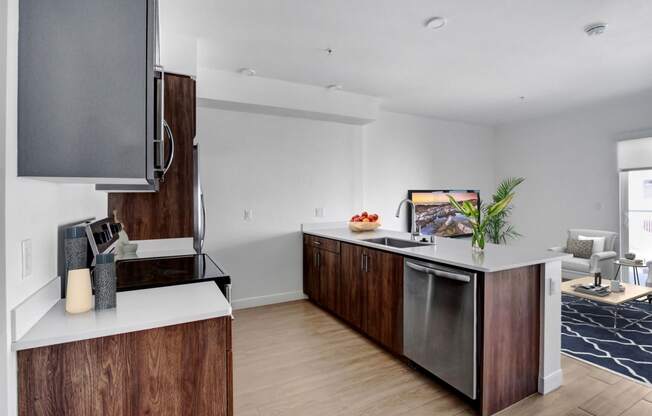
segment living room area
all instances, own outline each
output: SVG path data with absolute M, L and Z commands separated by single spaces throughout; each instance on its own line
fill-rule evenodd
M 602 189 L 599 194 L 609 197 L 602 201 L 584 201 L 582 209 L 573 202 L 581 198 L 582 191 L 577 178 L 568 178 L 565 182 L 568 186 L 576 184 L 579 196 L 566 204 L 568 215 L 582 213 L 592 220 L 580 219 L 561 234 L 558 245 L 548 248 L 552 251 L 567 253 L 573 256 L 562 261 L 562 353 L 649 386 L 652 380 L 652 250 L 652 139 L 629 134 L 611 147 L 612 155 L 609 183 L 603 183 L 611 192 L 610 197 Z M 558 219 L 563 222 L 567 216 L 559 214 Z M 597 175 L 600 170 L 596 168 L 592 172 Z
M 498 127 L 496 133 L 498 147 L 495 154 L 497 178 L 518 176 L 527 178 L 517 189 L 509 222 L 523 235 L 510 244 L 564 251 L 570 239 L 599 237 L 597 243 L 592 241 L 587 258 L 572 257 L 562 263 L 562 285 L 576 285 L 583 276 L 593 283 L 595 271 L 601 273 L 603 286 L 615 278 L 643 293 L 652 289 L 650 262 L 652 258 L 652 169 L 652 141 L 644 138 L 652 137 L 652 91 L 648 90 L 608 99 L 595 99 L 592 104 L 546 117 Z M 600 298 L 586 299 L 562 292 L 562 354 L 597 370 L 606 370 L 598 376 L 592 369 L 582 383 L 590 392 L 576 391 L 570 396 L 559 396 L 558 401 L 571 396 L 581 410 L 574 414 L 648 414 L 649 406 L 639 404 L 651 399 L 649 388 L 652 384 L 652 325 L 651 308 L 646 295 L 639 296 L 619 306 Z M 633 253 L 637 262 L 630 266 L 616 264 L 629 253 Z M 576 376 L 566 371 L 564 383 L 570 385 Z M 632 294 L 634 290 L 630 287 L 623 292 L 609 295 Z M 618 318 L 614 329 L 614 311 Z

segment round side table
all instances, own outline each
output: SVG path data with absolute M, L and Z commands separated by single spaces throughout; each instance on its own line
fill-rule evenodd
M 639 285 L 640 285 L 640 281 L 638 271 L 639 268 L 647 268 L 647 265 L 645 263 L 641 264 L 634 264 L 627 262 L 622 262 L 619 260 L 615 260 L 613 263 L 618 266 L 615 274 L 614 279 L 617 279 L 620 271 L 621 267 L 629 267 L 633 268 L 634 274 L 634 284 Z

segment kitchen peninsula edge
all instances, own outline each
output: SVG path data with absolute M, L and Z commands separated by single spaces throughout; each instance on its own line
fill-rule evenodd
M 398 265 L 404 258 L 423 260 L 441 265 L 456 267 L 477 272 L 480 282 L 480 328 L 482 347 L 479 359 L 479 379 L 482 391 L 478 403 L 479 410 L 486 415 L 494 413 L 533 393 L 546 394 L 562 385 L 561 354 L 561 260 L 569 255 L 519 247 L 488 244 L 484 253 L 474 253 L 468 240 L 461 239 L 437 238 L 435 244 L 406 248 L 399 248 L 363 241 L 372 238 L 386 237 L 405 240 L 411 239 L 409 233 L 381 229 L 371 232 L 353 233 L 344 225 L 332 224 L 304 224 L 302 228 L 304 244 L 304 290 L 311 300 L 343 319 L 393 353 L 402 356 L 402 301 L 392 301 L 403 289 L 403 274 Z M 388 309 L 364 312 L 364 308 L 371 308 L 374 302 L 357 293 L 366 290 L 374 297 L 379 293 L 373 282 L 359 283 L 352 291 L 348 276 L 352 265 L 350 252 L 352 248 L 370 253 L 378 253 L 384 260 L 375 262 L 391 269 L 388 273 L 379 273 L 377 278 L 387 279 L 382 284 L 384 288 L 394 285 L 395 289 L 374 304 Z M 316 274 L 311 266 L 312 256 L 317 257 L 320 264 L 325 263 L 320 284 L 323 294 L 316 295 L 316 284 L 305 277 Z M 521 362 L 515 365 L 528 365 L 531 369 L 529 379 L 516 381 L 518 370 L 506 353 L 521 355 Z M 341 305 L 353 303 L 345 297 L 353 295 L 360 297 L 362 311 L 352 311 Z M 516 338 L 522 338 L 522 333 L 530 334 L 529 348 L 519 347 Z M 385 323 L 374 323 L 366 321 L 377 313 L 386 315 Z M 389 326 L 396 336 L 387 335 L 387 331 L 374 334 L 375 327 Z M 502 337 L 514 340 L 507 345 L 498 345 Z

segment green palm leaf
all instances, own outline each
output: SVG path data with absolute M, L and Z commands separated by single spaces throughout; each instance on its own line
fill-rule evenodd
M 488 217 L 495 217 L 505 210 L 511 202 L 515 194 L 508 194 L 508 195 L 487 207 L 487 213 Z
M 511 177 L 505 179 L 499 184 L 495 193 L 492 197 L 493 204 L 487 208 L 487 212 L 492 211 L 485 230 L 487 238 L 492 242 L 498 244 L 506 244 L 508 240 L 515 239 L 521 236 L 508 221 L 508 217 L 510 216 L 512 207 L 510 205 L 515 195 L 514 190 L 526 179 L 521 177 Z
M 503 199 L 508 195 L 512 194 L 515 188 L 523 182 L 526 179 L 522 177 L 511 177 L 505 179 L 499 184 L 495 193 L 493 196 L 494 203 Z

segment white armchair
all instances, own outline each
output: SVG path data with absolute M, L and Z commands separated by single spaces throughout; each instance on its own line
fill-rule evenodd
M 613 263 L 618 257 L 617 248 L 618 234 L 614 232 L 584 229 L 568 229 L 568 238 L 573 239 L 578 239 L 580 235 L 588 237 L 604 237 L 605 241 L 604 250 L 600 252 L 594 252 L 589 259 L 579 258 L 575 257 L 562 261 L 562 279 L 567 280 L 581 277 L 585 277 L 597 271 L 601 272 L 604 278 L 609 279 L 613 278 L 615 269 Z M 566 246 L 562 247 L 553 247 L 548 250 L 559 252 L 566 252 Z

